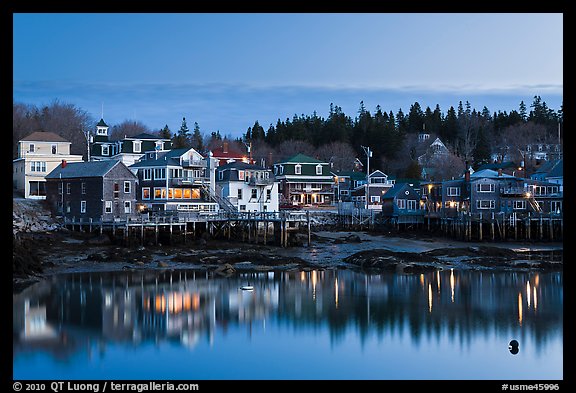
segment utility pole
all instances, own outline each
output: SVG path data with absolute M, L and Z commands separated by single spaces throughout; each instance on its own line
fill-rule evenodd
M 81 130 L 81 131 L 85 138 L 87 143 L 87 162 L 90 162 L 90 148 L 91 136 L 89 130 L 87 131 Z
M 368 208 L 369 200 L 368 202 L 369 194 L 369 188 L 370 184 L 369 180 L 370 168 L 370 157 L 372 156 L 372 152 L 370 148 L 371 147 L 367 147 L 363 146 L 362 147 L 367 157 L 367 171 L 366 184 L 366 188 L 365 197 L 366 201 L 365 206 L 367 210 Z

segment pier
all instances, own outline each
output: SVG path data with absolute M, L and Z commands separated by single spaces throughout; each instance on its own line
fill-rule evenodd
M 109 234 L 113 240 L 118 240 L 124 245 L 152 243 L 156 245 L 168 242 L 170 244 L 201 238 L 222 239 L 239 241 L 257 244 L 275 244 L 286 248 L 292 243 L 294 235 L 303 232 L 307 233 L 307 244 L 310 245 L 311 237 L 310 212 L 281 212 L 221 212 L 214 214 L 191 212 L 173 212 L 161 214 L 142 214 L 129 216 L 122 219 L 118 218 L 110 221 L 81 218 L 64 219 L 63 226 L 71 230 L 103 234 Z

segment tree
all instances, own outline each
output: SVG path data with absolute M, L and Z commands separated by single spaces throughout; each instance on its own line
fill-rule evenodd
M 478 167 L 483 164 L 489 163 L 491 159 L 491 147 L 490 145 L 483 127 L 480 127 L 477 134 L 477 139 L 475 147 L 473 151 L 474 165 Z
M 319 147 L 316 151 L 317 158 L 323 161 L 331 163 L 331 168 L 335 171 L 350 171 L 353 169 L 356 156 L 356 152 L 354 150 L 348 143 L 337 141 L 333 141 Z
M 285 160 L 300 153 L 314 158 L 315 152 L 313 145 L 308 142 L 300 140 L 288 140 L 283 142 L 277 147 L 276 152 L 277 162 Z
M 196 121 L 194 124 L 194 129 L 193 133 L 191 137 L 191 147 L 195 149 L 198 152 L 203 152 L 204 148 L 203 137 L 200 131 L 199 125 Z
M 183 117 L 182 123 L 180 128 L 176 135 L 173 138 L 172 143 L 172 147 L 175 148 L 186 148 L 190 147 L 190 143 L 189 130 L 187 126 L 185 117 Z
M 110 134 L 110 140 L 121 140 L 127 137 L 131 137 L 143 133 L 147 133 L 150 131 L 148 127 L 139 121 L 133 120 L 126 120 L 121 123 L 112 127 Z
M 404 177 L 414 179 L 420 179 L 421 177 L 422 170 L 420 166 L 417 161 L 418 160 L 411 160 L 406 168 L 404 172 Z
M 166 139 L 170 139 L 172 138 L 172 134 L 167 124 L 158 132 L 158 135 L 162 138 Z

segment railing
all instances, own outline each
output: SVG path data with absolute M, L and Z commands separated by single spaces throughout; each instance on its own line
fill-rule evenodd
M 500 194 L 505 195 L 520 195 L 525 194 L 530 191 L 526 188 L 522 187 L 510 187 L 506 188 L 501 188 L 500 190 Z
M 237 208 L 226 198 L 224 198 L 211 191 L 209 187 L 207 185 L 203 185 L 202 187 L 205 193 L 215 202 L 220 206 L 220 208 L 230 213 L 237 212 Z
M 207 165 L 206 161 L 202 160 L 183 160 L 182 163 L 182 167 L 200 167 L 205 168 L 208 166 Z
M 249 178 L 248 183 L 249 185 L 254 186 L 261 186 L 272 185 L 274 182 L 274 180 L 270 178 L 257 178 L 253 176 Z
M 182 177 L 180 178 L 169 178 L 169 182 L 168 180 L 170 186 L 181 185 L 201 185 L 207 183 L 209 183 L 209 178 L 203 177 Z

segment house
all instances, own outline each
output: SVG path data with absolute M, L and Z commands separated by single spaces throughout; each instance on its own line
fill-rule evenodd
M 560 185 L 560 191 L 563 191 L 563 159 L 559 160 L 554 160 L 548 161 L 542 164 L 535 173 L 530 176 L 532 180 L 540 180 L 552 182 Z
M 418 156 L 417 161 L 421 168 L 421 175 L 422 179 L 432 180 L 436 177 L 436 171 L 437 164 L 446 158 L 449 154 L 449 150 L 439 138 L 437 138 L 426 147 L 424 154 Z M 429 134 L 419 134 L 419 144 L 425 144 L 429 143 Z
M 503 161 L 505 162 L 500 162 L 488 163 L 480 165 L 477 170 L 489 169 L 492 170 L 497 171 L 501 170 L 503 174 L 505 174 L 513 176 L 517 176 L 522 174 L 522 169 L 515 163 L 511 161 Z
M 382 216 L 385 220 L 389 220 L 397 224 L 404 223 L 423 223 L 424 207 L 424 202 L 421 200 L 419 192 L 413 186 L 408 183 L 397 183 L 382 196 Z
M 139 210 L 164 211 L 187 211 L 213 213 L 218 212 L 219 206 L 214 195 L 215 187 L 215 168 L 216 160 L 205 158 L 193 148 L 182 148 L 167 151 L 147 154 L 139 161 L 129 167 L 139 179 L 138 196 Z
M 218 165 L 224 165 L 231 162 L 239 162 L 250 163 L 250 157 L 245 153 L 239 150 L 233 146 L 231 146 L 229 142 L 225 140 L 220 147 L 215 148 L 211 150 L 212 157 L 218 161 Z
M 561 144 L 547 143 L 533 143 L 526 146 L 526 158 L 534 160 L 538 163 L 544 161 L 553 160 L 557 160 L 562 159 L 562 148 Z
M 369 209 L 381 210 L 382 206 L 382 196 L 395 185 L 395 180 L 391 178 L 379 170 L 374 170 L 368 177 L 368 182 L 363 182 L 356 187 L 352 192 L 352 200 L 356 207 L 368 208 Z M 368 202 L 366 205 L 366 194 L 368 194 Z
M 438 182 L 430 181 L 428 182 L 421 182 L 420 187 L 421 193 L 420 191 L 421 198 L 424 202 L 424 207 L 427 213 L 432 217 L 439 217 L 443 206 L 442 202 L 442 198 L 443 182 Z
M 343 171 L 339 172 L 330 172 L 334 178 L 334 200 L 340 202 L 348 202 L 352 201 L 352 191 L 358 187 L 362 185 L 366 184 L 366 175 L 364 172 L 352 171 Z
M 271 169 L 267 169 L 253 164 L 248 164 L 243 162 L 235 161 L 218 167 L 216 171 L 216 184 L 222 198 L 227 199 L 239 212 L 273 212 L 279 210 L 279 206 L 278 183 L 275 179 Z
M 293 205 L 299 205 L 330 206 L 333 199 L 333 186 L 334 180 L 330 170 L 330 164 L 302 154 L 298 154 L 282 162 L 276 163 L 273 165 L 275 177 L 280 181 L 280 191 L 282 200 Z
M 171 140 L 147 133 L 141 133 L 137 135 L 128 137 L 128 136 L 121 140 L 112 141 L 109 137 L 109 127 L 102 118 L 96 125 L 96 133 L 92 138 L 90 150 L 91 154 L 91 160 L 95 161 L 112 159 L 122 161 L 126 166 L 130 166 L 142 158 L 148 152 L 159 152 L 171 149 Z
M 47 201 L 55 213 L 71 219 L 112 221 L 119 218 L 124 219 L 136 213 L 136 203 L 137 177 L 121 162 L 117 160 L 106 160 L 104 161 L 78 162 L 68 163 L 64 161 L 46 176 L 46 185 Z
M 54 133 L 48 132 L 35 132 L 18 141 L 18 154 L 17 158 L 13 160 L 13 189 L 17 192 L 22 194 L 24 198 L 37 199 L 46 199 L 45 176 L 48 174 L 64 161 L 70 163 L 83 161 L 82 155 L 74 155 L 70 154 L 70 150 L 71 142 Z

